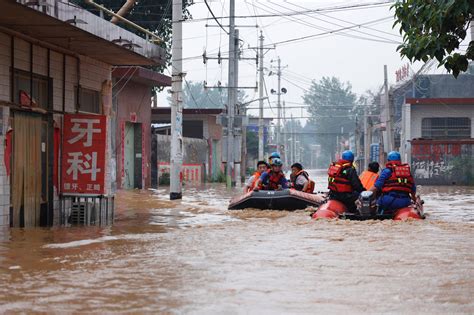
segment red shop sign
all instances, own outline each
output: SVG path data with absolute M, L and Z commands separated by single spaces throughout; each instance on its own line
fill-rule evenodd
M 64 119 L 64 132 L 62 154 L 62 182 L 61 193 L 87 194 L 104 194 L 106 134 L 106 116 L 102 115 L 70 114 L 65 114 Z

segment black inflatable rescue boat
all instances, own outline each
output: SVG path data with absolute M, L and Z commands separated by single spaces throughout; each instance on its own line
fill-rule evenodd
M 263 190 L 257 191 L 252 191 L 233 198 L 230 203 L 228 209 L 231 210 L 236 210 L 250 208 L 277 210 L 293 210 L 304 209 L 310 206 L 319 206 L 325 199 L 324 195 L 312 194 L 298 191 L 291 189 L 284 189 L 286 190 L 274 191 Z

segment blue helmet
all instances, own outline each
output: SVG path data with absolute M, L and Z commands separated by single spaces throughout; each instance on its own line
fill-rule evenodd
M 354 160 L 354 155 L 351 150 L 347 150 L 342 153 L 342 159 L 348 161 L 353 162 Z
M 388 162 L 389 161 L 401 161 L 401 156 L 399 152 L 395 151 L 390 151 L 387 157 Z
M 270 156 L 269 158 L 271 159 L 276 158 L 281 158 L 279 153 L 277 152 L 273 152 Z
M 271 164 L 272 166 L 276 165 L 274 166 L 282 166 L 282 162 L 280 158 L 273 158 Z

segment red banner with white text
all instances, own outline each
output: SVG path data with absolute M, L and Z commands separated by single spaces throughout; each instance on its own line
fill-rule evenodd
M 64 129 L 62 153 L 62 178 L 61 193 L 86 194 L 104 194 L 105 173 L 106 133 L 106 116 L 102 115 L 72 114 L 66 114 L 64 117 Z

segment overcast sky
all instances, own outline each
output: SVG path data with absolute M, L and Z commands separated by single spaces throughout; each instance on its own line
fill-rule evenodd
M 237 19 L 236 24 L 240 31 L 240 37 L 244 42 L 244 48 L 258 46 L 258 34 L 262 29 L 266 45 L 302 37 L 346 28 L 344 32 L 331 33 L 314 37 L 304 40 L 277 44 L 275 49 L 265 54 L 264 66 L 269 69 L 276 64 L 276 59 L 280 56 L 282 65 L 286 67 L 283 71 L 282 84 L 289 92 L 282 97 L 287 106 L 296 106 L 301 103 L 304 92 L 310 85 L 313 79 L 317 81 L 324 76 L 334 76 L 351 83 L 354 91 L 359 95 L 370 89 L 378 89 L 383 83 L 383 66 L 388 64 L 388 78 L 391 83 L 395 83 L 395 71 L 407 63 L 407 59 L 403 61 L 395 50 L 401 39 L 397 29 L 391 29 L 394 22 L 389 3 L 365 8 L 326 11 L 281 17 L 253 17 L 256 15 L 276 14 L 353 5 L 382 2 L 377 0 L 367 1 L 296 1 L 274 1 L 236 0 L 236 16 L 252 16 L 252 18 Z M 192 21 L 183 24 L 183 58 L 200 56 L 205 50 L 209 56 L 215 56 L 219 48 L 224 53 L 228 51 L 228 37 L 214 20 L 198 22 Z M 215 86 L 220 80 L 223 85 L 227 85 L 227 61 L 219 65 L 216 60 L 209 60 L 207 65 L 203 64 L 202 58 L 184 60 L 183 67 L 187 81 L 207 81 L 208 85 Z M 257 78 L 256 65 L 254 61 L 242 60 L 239 66 L 239 86 L 255 86 Z M 203 0 L 197 0 L 189 9 L 194 19 L 207 18 L 212 17 Z M 216 17 L 228 16 L 229 1 L 207 0 Z M 270 96 L 270 102 L 274 110 L 269 110 L 269 104 L 265 101 L 265 117 L 276 117 L 276 96 Z M 269 76 L 268 70 L 265 75 L 268 92 L 277 88 L 276 76 Z M 301 113 L 301 109 L 288 109 L 287 118 L 292 113 L 296 116 L 307 116 L 306 112 Z M 258 98 L 258 91 L 251 89 L 245 91 L 251 99 Z M 160 105 L 168 105 L 166 99 L 167 93 L 160 93 Z M 255 57 L 254 50 L 245 49 L 243 57 Z M 224 27 L 229 24 L 228 19 L 218 19 Z M 250 114 L 258 115 L 258 110 L 250 110 Z M 412 66 L 415 71 L 421 66 L 419 64 Z M 250 107 L 256 107 L 259 102 L 254 102 Z

